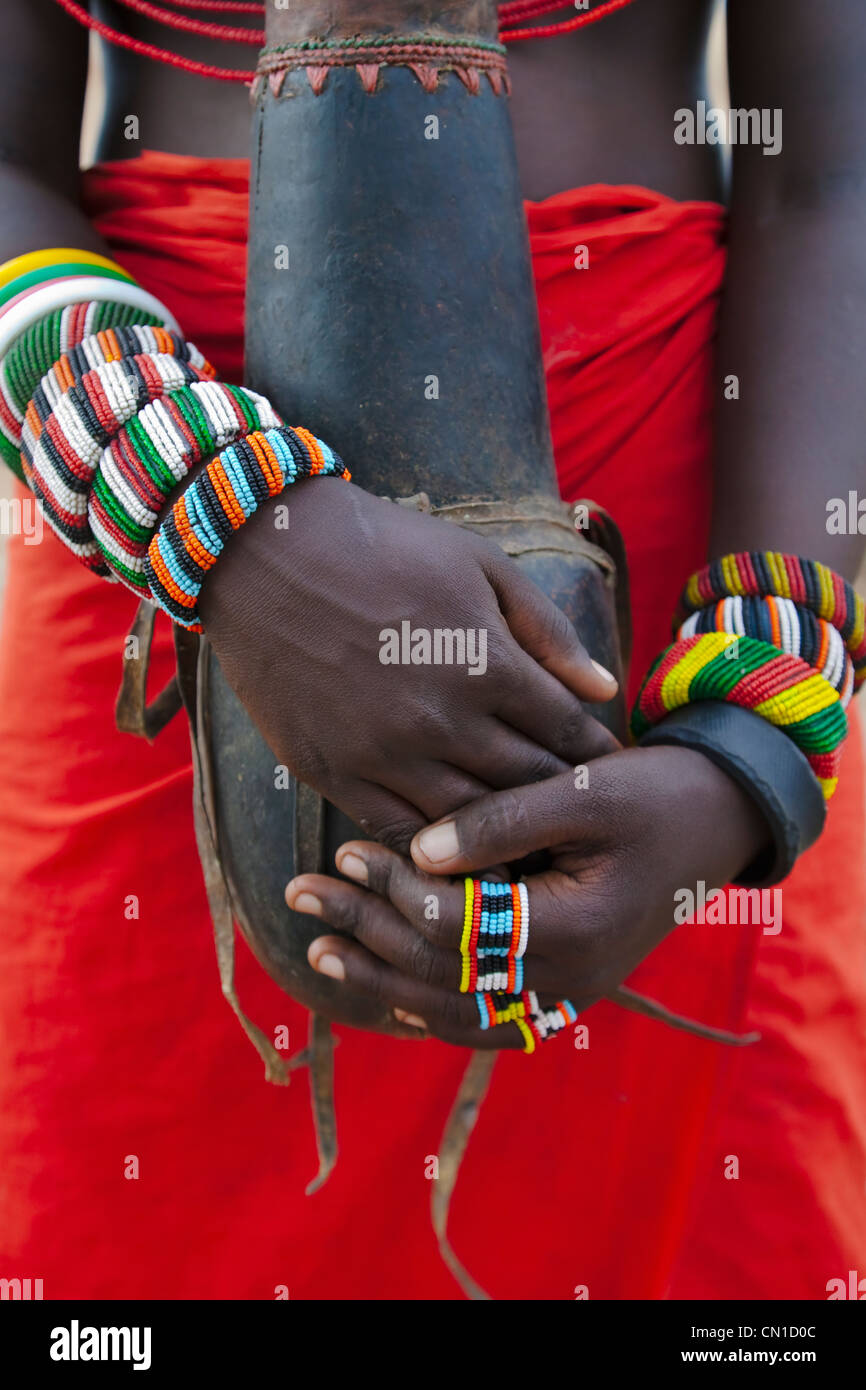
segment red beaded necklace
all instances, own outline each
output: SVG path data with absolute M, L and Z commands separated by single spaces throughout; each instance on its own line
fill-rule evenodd
M 562 0 L 554 4 L 547 0 L 510 0 L 498 6 L 500 26 L 500 39 L 505 42 L 556 36 L 577 30 L 587 25 L 597 22 L 610 14 L 631 4 L 634 0 L 605 0 L 594 9 L 554 24 L 525 28 L 508 28 L 509 22 L 540 17 L 554 12 L 564 7 Z
M 509 24 L 539 18 L 562 9 L 568 0 L 511 0 L 499 5 L 500 39 L 505 42 L 548 37 L 575 31 L 631 4 L 634 0 L 604 0 L 592 10 L 552 24 L 520 28 L 508 28 Z M 191 59 L 122 33 L 90 15 L 79 0 L 56 0 L 64 11 L 107 41 L 136 53 L 199 75 L 227 81 L 250 82 L 253 76 L 249 70 L 224 68 Z M 148 0 L 115 0 L 122 6 L 168 27 L 226 42 L 239 42 L 261 47 L 266 39 L 263 31 L 203 20 L 167 9 Z M 264 4 L 257 0 L 172 0 L 176 8 L 220 12 L 264 14 Z

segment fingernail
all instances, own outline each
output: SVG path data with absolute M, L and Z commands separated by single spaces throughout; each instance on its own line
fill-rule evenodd
M 316 971 L 336 980 L 345 980 L 345 967 L 340 957 L 326 953 L 319 957 L 315 963 L 314 967 Z
M 459 852 L 459 845 L 455 822 L 451 821 L 430 828 L 420 833 L 418 841 L 418 846 L 426 858 L 433 863 L 455 858 Z
M 404 1024 L 426 1030 L 428 1026 L 425 1020 L 418 1016 L 395 1007 L 393 1012 L 396 1019 Z
M 592 666 L 603 679 L 611 683 L 616 683 L 616 678 L 611 672 L 600 663 L 594 659 L 590 658 Z
M 356 854 L 348 852 L 339 859 L 338 867 L 341 873 L 361 883 L 366 884 L 368 880 L 368 871 L 366 863 Z
M 322 904 L 319 898 L 312 894 L 307 892 L 301 892 L 295 900 L 293 906 L 296 911 L 313 915 L 322 916 Z

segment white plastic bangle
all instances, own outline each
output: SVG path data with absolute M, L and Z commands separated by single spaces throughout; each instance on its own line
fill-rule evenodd
M 158 299 L 138 285 L 121 280 L 112 280 L 95 277 L 77 277 L 47 284 L 13 305 L 0 318 L 0 360 L 7 355 L 14 342 L 40 319 L 53 312 L 77 303 L 89 301 L 109 301 L 140 309 L 161 319 L 165 327 L 179 333 L 180 329 L 174 318 Z

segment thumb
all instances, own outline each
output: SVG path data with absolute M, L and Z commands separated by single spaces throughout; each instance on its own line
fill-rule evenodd
M 608 702 L 616 693 L 619 686 L 613 674 L 588 654 L 568 616 L 509 560 L 504 565 L 492 567 L 488 575 L 509 630 L 520 646 L 545 669 L 582 700 L 592 703 Z
M 418 832 L 412 840 L 410 853 L 416 866 L 428 873 L 452 875 L 485 868 L 489 864 L 514 862 L 538 850 L 550 848 L 570 837 L 577 812 L 572 773 L 565 774 L 522 787 L 486 794 L 437 823 Z

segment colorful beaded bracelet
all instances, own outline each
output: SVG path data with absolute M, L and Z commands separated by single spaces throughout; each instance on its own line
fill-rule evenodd
M 19 454 L 21 433 L 25 412 L 35 390 L 43 376 L 62 355 L 84 339 L 107 329 L 136 324 L 158 325 L 163 317 L 137 308 L 108 301 L 93 301 L 85 315 L 76 312 L 79 306 L 69 306 L 46 316 L 18 339 L 0 364 L 0 452 L 13 469 L 23 478 Z
M 22 476 L 18 454 L 23 413 L 38 382 L 63 351 L 88 333 L 112 323 L 125 323 L 140 320 L 175 325 L 164 306 L 138 286 L 133 276 L 118 263 L 98 253 L 70 248 L 48 248 L 13 258 L 0 266 L 0 455 Z M 99 305 L 115 306 L 100 310 Z
M 632 714 L 631 727 L 636 740 L 673 709 L 701 699 L 727 701 L 753 711 L 788 734 L 805 755 L 828 799 L 838 781 L 839 749 L 847 733 L 847 720 L 838 691 L 803 659 L 780 652 L 774 645 L 751 637 L 718 632 L 690 636 L 671 645 L 655 662 L 642 686 Z
M 78 304 L 68 304 L 46 315 L 23 334 L 10 349 L 3 361 L 3 383 L 16 419 L 23 420 L 23 414 L 39 382 L 60 358 L 85 340 L 106 331 L 134 325 L 163 325 L 166 316 L 107 299 Z
M 714 631 L 753 637 L 771 644 L 789 655 L 802 658 L 839 691 L 843 705 L 847 705 L 854 690 L 854 668 L 840 632 L 830 623 L 791 599 L 769 595 L 761 597 L 743 596 L 728 597 L 691 614 L 675 633 L 678 639 Z
M 196 607 L 202 584 L 230 537 L 269 497 L 277 497 L 287 486 L 305 477 L 330 475 L 351 478 L 340 459 L 329 447 L 303 428 L 280 427 L 251 433 L 220 453 L 192 482 L 176 502 L 149 545 L 143 571 L 152 598 L 177 624 L 197 632 L 203 631 Z
M 119 431 L 101 455 L 88 497 L 87 520 L 100 558 L 116 578 L 141 597 L 152 597 L 145 574 L 147 553 L 161 513 L 174 488 L 185 479 L 193 467 L 253 431 L 276 429 L 282 422 L 265 397 L 247 389 L 211 381 L 193 383 L 149 403 Z
M 849 583 L 821 563 L 792 555 L 770 551 L 766 552 L 741 552 L 727 555 L 697 572 L 688 581 L 681 597 L 674 628 L 679 627 L 689 614 L 726 597 L 764 597 L 770 595 L 791 600 L 807 608 L 839 631 L 853 663 L 855 690 L 866 678 L 866 604 Z
M 81 404 L 89 420 L 92 410 L 108 434 L 115 432 L 124 421 L 112 416 L 109 398 L 98 381 L 91 384 L 90 373 L 100 373 L 104 367 L 133 359 L 133 371 L 140 376 L 147 376 L 147 363 L 137 360 L 143 358 L 173 357 L 196 367 L 201 377 L 212 380 L 216 372 L 195 346 L 176 333 L 158 326 L 136 324 L 102 331 L 82 341 L 55 361 L 36 387 L 25 412 L 21 435 L 21 449 L 27 455 L 32 454 L 47 420 L 65 394 L 74 386 L 83 387 L 89 399 Z
M 43 514 L 60 539 L 90 567 L 98 551 L 88 519 L 88 498 L 102 452 L 123 426 L 154 400 L 199 381 L 208 381 L 214 372 L 194 347 L 182 354 L 176 353 L 137 353 L 93 367 L 76 380 L 49 406 L 46 388 L 50 390 L 57 375 L 45 378 L 28 406 L 22 433 L 22 464 L 26 480 L 41 503 Z
M 85 339 L 107 329 L 133 324 L 165 324 L 176 332 L 178 327 L 162 304 L 131 281 L 101 280 L 91 276 L 40 284 L 0 312 L 0 455 L 23 480 L 20 451 L 25 413 L 37 387 L 56 362 Z
M 26 399 L 15 398 L 15 404 L 22 413 L 37 383 L 61 353 L 97 329 L 89 322 L 97 316 L 97 306 L 110 304 L 118 308 L 141 310 L 169 328 L 179 332 L 177 323 L 158 299 L 131 281 L 101 279 L 96 276 L 77 276 L 67 280 L 54 281 L 41 285 L 13 305 L 7 305 L 0 316 L 0 359 L 5 358 L 22 337 L 38 326 L 38 332 L 27 339 L 30 351 L 35 355 L 50 342 L 50 327 L 42 321 L 58 316 L 59 349 L 36 362 Z

